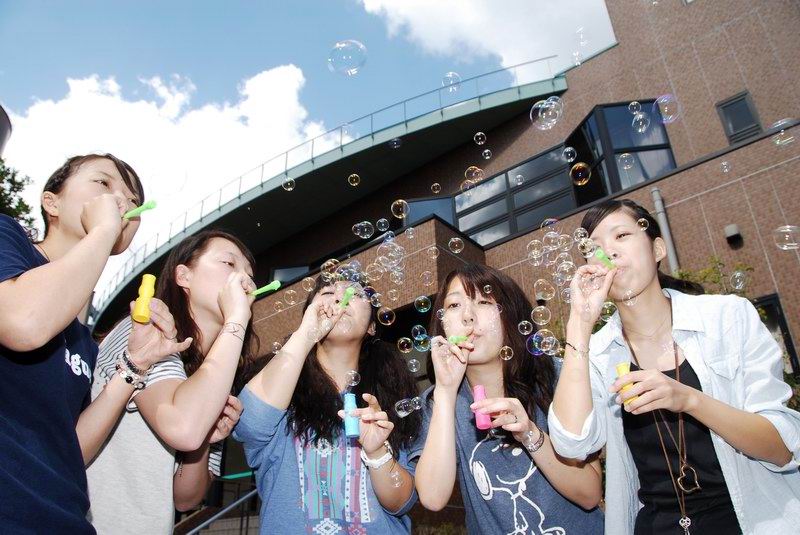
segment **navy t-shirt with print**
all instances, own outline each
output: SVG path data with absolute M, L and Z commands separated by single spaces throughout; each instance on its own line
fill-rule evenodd
M 95 532 L 86 518 L 89 504 L 84 464 L 75 429 L 80 412 L 90 401 L 91 378 L 98 350 L 87 328 L 76 319 L 40 349 L 27 352 L 16 352 L 0 344 L 0 530 L 4 533 L 59 533 L 82 534 Z M 27 271 L 45 264 L 46 260 L 32 245 L 22 227 L 10 217 L 0 214 L 0 282 L 15 278 Z

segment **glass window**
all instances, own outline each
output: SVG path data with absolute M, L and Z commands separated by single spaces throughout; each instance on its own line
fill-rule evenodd
M 569 173 L 565 172 L 534 184 L 527 188 L 514 194 L 514 204 L 515 208 L 519 208 L 537 201 L 558 191 L 569 187 L 570 183 Z
M 433 214 L 437 215 L 443 220 L 454 225 L 453 214 L 453 206 L 451 198 L 447 197 L 441 198 L 422 200 L 407 201 L 409 205 L 409 213 L 406 219 L 408 224 L 419 221 Z
M 460 212 L 472 206 L 474 206 L 506 190 L 505 174 L 502 174 L 483 181 L 469 190 L 469 194 L 465 193 L 461 193 L 455 196 L 456 207 L 456 211 Z
M 632 165 L 629 169 L 625 169 L 621 163 L 620 158 L 621 154 L 616 154 L 616 160 L 620 178 L 621 188 L 624 189 L 660 176 L 675 168 L 675 164 L 670 150 L 662 149 L 659 150 L 641 151 L 630 153 L 629 158 L 626 155 L 626 161 L 631 162 L 627 165 Z
M 272 280 L 278 280 L 284 283 L 297 278 L 303 275 L 309 271 L 309 266 L 300 266 L 298 267 L 276 268 L 273 270 Z
M 668 143 L 666 132 L 660 121 L 660 113 L 652 111 L 652 103 L 642 103 L 642 112 L 647 114 L 651 123 L 643 133 L 636 132 L 632 127 L 633 116 L 628 109 L 627 105 L 605 107 L 603 110 L 613 148 L 621 148 L 638 147 Z
M 510 230 L 509 221 L 507 220 L 502 222 L 470 235 L 470 238 L 483 246 L 491 243 L 510 235 Z
M 507 205 L 505 195 L 501 199 L 459 218 L 459 222 L 458 226 L 460 230 L 464 230 L 472 228 L 489 221 L 495 218 L 499 217 L 507 212 Z
M 757 134 L 762 131 L 756 110 L 748 92 L 743 92 L 718 104 L 717 107 L 724 129 L 728 138 L 731 143 L 737 142 Z
M 518 186 L 517 175 L 523 176 L 522 183 L 528 182 L 536 179 L 541 176 L 552 172 L 566 164 L 562 156 L 563 148 L 558 147 L 527 162 L 507 172 L 509 183 L 512 188 Z
M 571 195 L 568 194 L 551 201 L 531 210 L 525 212 L 516 216 L 517 226 L 518 231 L 522 231 L 539 226 L 543 220 L 549 217 L 555 217 L 559 218 L 565 213 L 575 208 L 575 203 Z

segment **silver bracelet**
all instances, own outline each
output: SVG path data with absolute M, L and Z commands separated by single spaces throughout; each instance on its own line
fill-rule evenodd
M 569 342 L 565 340 L 565 345 L 573 349 L 576 353 L 578 358 L 582 358 L 584 359 L 588 358 L 589 354 L 588 350 L 581 350 Z
M 529 453 L 533 454 L 541 448 L 544 442 L 544 432 L 533 422 L 532 422 L 534 426 L 539 433 L 539 437 L 535 441 L 533 440 L 534 432 L 531 430 L 527 431 L 524 436 L 523 445 Z

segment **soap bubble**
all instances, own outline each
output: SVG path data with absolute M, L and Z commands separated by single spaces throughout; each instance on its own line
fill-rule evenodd
M 399 297 L 399 292 L 398 290 L 393 288 L 394 289 L 390 289 L 387 293 L 387 295 L 392 302 L 394 302 L 398 301 Z
M 587 164 L 582 162 L 578 162 L 572 166 L 570 172 L 570 176 L 573 182 L 577 186 L 582 186 L 588 183 L 588 182 L 591 177 L 591 169 Z
M 489 160 L 492 156 L 492 152 L 490 149 L 486 149 L 482 151 L 482 156 L 485 160 Z
M 328 59 L 328 67 L 330 71 L 349 76 L 356 75 L 366 62 L 367 50 L 363 44 L 356 40 L 348 39 L 336 43 L 330 53 Z
M 447 89 L 448 92 L 456 92 L 459 88 L 461 78 L 459 74 L 451 71 L 445 74 L 442 80 L 442 86 Z
M 633 101 L 628 104 L 628 109 L 631 114 L 635 115 L 641 112 L 641 104 L 637 101 Z
M 536 325 L 541 326 L 546 325 L 550 321 L 551 317 L 551 312 L 547 307 L 543 306 L 537 306 L 532 310 L 531 317 L 532 320 Z
M 601 308 L 601 312 L 600 317 L 603 322 L 608 322 L 616 311 L 616 307 L 612 301 L 606 301 Z
M 578 246 L 579 251 L 583 257 L 588 259 L 593 256 L 597 248 L 596 244 L 589 238 L 585 238 L 580 240 Z
M 405 280 L 405 276 L 403 272 L 398 270 L 393 270 L 390 274 L 390 280 L 393 284 L 398 285 L 402 285 Z
M 316 281 L 311 277 L 307 277 L 305 278 L 304 278 L 301 284 L 303 288 L 306 292 L 312 292 L 316 284 Z
M 524 176 L 521 174 L 517 174 L 515 178 L 516 184 L 518 185 L 522 185 L 524 181 Z
M 439 254 L 439 249 L 435 246 L 430 246 L 426 251 L 428 257 L 433 260 L 437 258 Z
M 425 328 L 421 325 L 417 324 L 412 327 L 411 332 L 412 338 L 415 340 L 421 340 L 427 337 L 427 332 Z
M 393 324 L 396 318 L 395 312 L 391 308 L 383 306 L 378 310 L 377 315 L 378 320 L 381 324 L 385 326 L 389 326 Z
M 356 387 L 360 382 L 361 378 L 360 373 L 354 370 L 349 370 L 346 375 L 346 383 L 351 387 Z
M 579 242 L 583 239 L 588 238 L 588 232 L 586 229 L 582 227 L 578 227 L 573 233 L 573 238 L 575 242 Z
M 567 146 L 563 150 L 562 154 L 564 159 L 569 163 L 571 163 L 576 159 L 577 155 L 577 151 L 572 147 Z
M 499 356 L 502 360 L 509 360 L 513 357 L 514 353 L 513 349 L 509 346 L 504 346 L 500 349 Z
M 275 353 L 279 352 L 281 349 L 282 348 L 282 344 L 279 342 L 276 341 L 272 343 L 272 352 Z
M 783 225 L 773 231 L 773 239 L 778 248 L 782 250 L 796 250 L 800 248 L 800 227 L 793 225 Z
M 348 176 L 348 182 L 351 186 L 355 187 L 359 185 L 360 183 L 360 175 L 354 173 Z
M 373 264 L 368 265 L 366 271 L 366 275 L 369 281 L 372 282 L 378 281 L 382 278 L 386 271 L 382 265 L 375 263 L 371 263 Z
M 291 306 L 297 304 L 297 293 L 294 289 L 289 289 L 284 292 L 284 300 L 287 304 Z
M 556 218 L 546 218 L 540 225 L 540 229 L 544 229 L 548 227 L 553 226 L 557 224 L 559 220 Z
M 421 369 L 421 365 L 419 360 L 415 359 L 410 359 L 407 363 L 408 368 L 412 373 L 416 373 Z
M 634 157 L 629 153 L 623 153 L 618 157 L 618 161 L 620 165 L 623 169 L 628 170 L 632 168 L 634 164 Z
M 389 221 L 385 218 L 381 218 L 376 222 L 377 228 L 379 231 L 383 232 L 389 229 Z
M 464 248 L 464 241 L 457 237 L 454 237 L 449 240 L 448 244 L 449 250 L 455 254 L 458 254 L 462 252 Z
M 413 345 L 414 349 L 419 352 L 426 352 L 430 350 L 430 339 L 427 335 L 423 338 L 418 340 L 414 340 Z
M 402 481 L 402 477 L 398 471 L 394 470 L 390 472 L 390 479 L 391 483 L 394 488 L 398 488 L 402 486 L 403 482 Z
M 484 132 L 478 132 L 473 136 L 474 142 L 478 145 L 482 145 L 486 142 L 487 138 Z
M 681 107 L 674 95 L 669 94 L 665 94 L 656 99 L 653 105 L 653 114 L 660 113 L 662 123 L 667 124 L 675 122 L 681 116 Z
M 443 310 L 445 309 L 438 309 L 435 314 L 437 319 L 439 320 L 443 320 L 445 311 Z
M 730 171 L 732 166 L 729 162 L 725 161 L 724 161 L 722 162 L 721 163 L 721 168 L 722 172 L 726 174 Z
M 484 171 L 480 168 L 474 165 L 470 166 L 466 169 L 464 174 L 465 178 L 473 183 L 484 179 L 485 177 Z
M 423 271 L 420 275 L 420 280 L 424 287 L 425 286 L 431 286 L 435 281 L 433 273 L 430 271 Z
M 558 248 L 558 242 L 560 236 L 558 232 L 552 230 L 547 232 L 543 235 L 542 242 L 544 247 L 546 251 L 552 251 Z
M 527 245 L 527 251 L 528 257 L 533 258 L 538 258 L 544 255 L 545 249 L 543 243 L 537 239 L 532 239 Z
M 540 348 L 542 337 L 537 332 L 527 338 L 526 343 L 526 349 L 531 355 L 536 356 L 540 356 L 544 354 Z
M 285 307 L 283 302 L 279 300 L 274 303 L 274 309 L 276 313 L 279 313 L 283 311 Z
M 296 184 L 294 179 L 287 177 L 283 180 L 282 185 L 283 189 L 287 191 L 291 191 L 295 188 Z
M 391 149 L 397 149 L 401 147 L 402 145 L 402 139 L 400 138 L 394 138 L 390 140 L 387 144 Z
M 391 206 L 391 212 L 393 216 L 399 219 L 403 219 L 406 218 L 409 212 L 409 204 L 404 200 L 400 199 L 394 201 Z
M 568 287 L 561 289 L 560 295 L 560 299 L 565 303 L 569 304 L 571 301 L 571 289 Z
M 319 335 L 319 331 L 317 328 L 313 327 L 308 330 L 306 335 L 308 340 L 312 342 L 318 342 L 320 338 Z
M 415 299 L 414 305 L 416 310 L 421 313 L 425 313 L 430 310 L 431 306 L 431 302 L 428 296 L 420 296 Z
M 355 224 L 352 229 L 355 235 L 363 239 L 369 239 L 374 235 L 375 229 L 371 222 L 367 221 L 363 221 Z
M 649 227 L 649 220 L 646 218 L 639 218 L 637 221 L 637 225 L 640 230 L 642 231 L 646 231 Z
M 534 284 L 534 293 L 536 301 L 541 300 L 549 301 L 554 297 L 556 292 L 555 288 L 551 283 L 544 279 L 538 279 Z
M 423 403 L 420 397 L 415 397 L 408 399 L 403 399 L 395 403 L 395 411 L 399 417 L 403 418 L 414 412 L 414 411 L 422 409 Z
M 539 101 L 534 104 L 531 109 L 529 115 L 530 120 L 534 127 L 542 131 L 550 130 L 554 127 L 560 118 L 562 113 L 562 109 L 560 105 L 560 101 L 552 101 L 548 99 Z
M 735 291 L 740 291 L 745 288 L 747 281 L 747 274 L 742 271 L 735 271 L 730 278 L 731 285 Z
M 405 236 L 409 239 L 414 239 L 416 235 L 416 229 L 413 227 L 408 227 L 405 232 Z
M 376 292 L 370 296 L 370 302 L 372 306 L 376 308 L 380 308 L 383 306 L 382 301 L 382 296 L 380 293 Z
M 627 306 L 634 306 L 637 299 L 637 294 L 631 289 L 629 289 L 624 292 L 623 297 L 623 303 Z
M 575 50 L 577 51 L 572 52 L 574 66 L 580 66 L 582 61 L 582 56 L 580 52 L 580 51 Z
M 523 335 L 529 335 L 533 331 L 533 327 L 532 323 L 526 320 L 523 320 L 518 323 L 518 331 Z
M 650 118 L 648 113 L 641 112 L 634 115 L 632 122 L 632 127 L 635 132 L 641 134 L 647 131 L 650 125 Z
M 431 185 L 431 190 L 433 194 L 439 194 L 441 191 L 441 185 L 437 182 L 436 182 Z
M 571 249 L 574 243 L 572 236 L 565 234 L 561 234 L 558 239 L 557 249 L 561 251 L 567 252 Z
M 490 294 L 492 293 L 492 289 L 491 285 L 488 285 L 488 284 L 483 287 L 483 294 L 486 295 Z
M 404 337 L 398 338 L 397 345 L 398 349 L 400 352 L 405 354 L 411 352 L 413 348 L 413 344 L 410 338 Z
M 770 128 L 771 130 L 779 129 L 779 132 L 772 137 L 773 143 L 777 146 L 781 146 L 786 145 L 794 141 L 794 136 L 785 130 L 790 127 L 793 119 L 785 118 L 773 124 Z

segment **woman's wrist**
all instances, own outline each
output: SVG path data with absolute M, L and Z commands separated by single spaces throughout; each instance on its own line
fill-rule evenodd
M 575 317 L 571 315 L 567 322 L 566 331 L 566 339 L 581 349 L 588 349 L 588 342 L 591 336 L 594 324 Z

